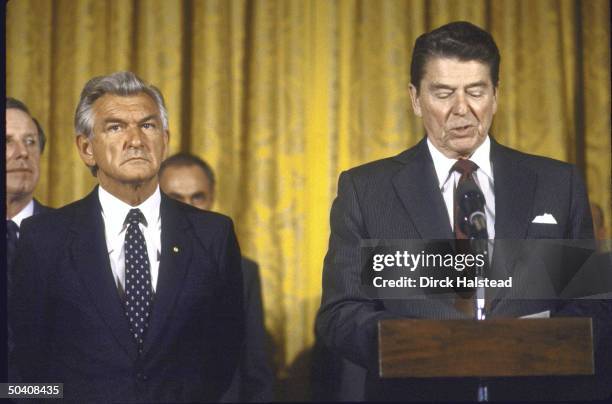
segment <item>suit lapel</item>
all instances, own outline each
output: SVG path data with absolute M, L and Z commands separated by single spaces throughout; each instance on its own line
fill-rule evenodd
M 491 149 L 491 157 L 495 186 L 495 209 L 496 213 L 495 226 L 495 239 L 524 239 L 526 236 L 534 198 L 537 180 L 536 175 L 533 171 L 521 165 L 519 159 L 511 156 L 509 150 L 492 140 Z
M 426 139 L 423 139 L 415 148 L 404 153 L 396 158 L 405 163 L 404 167 L 395 175 L 392 181 L 396 192 L 422 239 L 453 239 L 454 237 L 446 209 L 439 186 L 432 159 L 427 148 Z
M 83 201 L 76 213 L 72 231 L 73 235 L 72 248 L 71 252 L 75 270 L 84 285 L 103 319 L 111 329 L 118 342 L 129 356 L 133 359 L 137 357 L 136 345 L 130 332 L 129 327 L 113 276 L 107 251 L 103 220 L 96 187 Z
M 188 233 L 189 223 L 185 215 L 178 210 L 163 193 L 160 209 L 161 215 L 161 255 L 158 278 L 152 314 L 144 344 L 143 351 L 145 355 L 165 328 L 166 322 L 175 305 L 177 296 L 183 285 L 192 253 L 192 238 Z
M 33 199 L 33 215 L 35 215 L 41 213 L 42 209 L 43 209 L 41 204 L 35 199 Z
M 530 222 L 537 181 L 537 176 L 532 170 L 520 164 L 520 155 L 500 145 L 491 138 L 491 159 L 495 184 L 495 239 L 504 241 L 496 242 L 492 261 L 491 272 L 497 277 L 504 279 L 512 275 L 518 256 L 514 248 L 516 242 L 511 240 L 520 240 L 525 239 Z M 498 288 L 492 291 L 491 297 L 495 299 L 502 299 L 511 292 L 507 290 Z M 500 309 L 503 305 L 494 304 L 491 310 Z
M 48 211 L 53 210 L 41 204 L 35 199 L 33 199 L 33 215 L 38 215 L 36 214 L 44 213 Z

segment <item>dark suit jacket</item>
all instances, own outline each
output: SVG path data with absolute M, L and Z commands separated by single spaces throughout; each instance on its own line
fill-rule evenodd
M 394 157 L 366 164 L 342 173 L 339 180 L 338 195 L 331 209 L 331 234 L 324 266 L 322 303 L 316 321 L 316 332 L 330 348 L 349 360 L 369 370 L 367 386 L 369 398 L 410 400 L 475 399 L 475 384 L 460 380 L 405 380 L 396 383 L 377 380 L 377 324 L 380 319 L 402 317 L 444 319 L 468 318 L 448 301 L 437 299 L 414 300 L 378 299 L 366 296 L 360 286 L 361 269 L 364 264 L 359 242 L 365 239 L 454 239 L 432 160 L 425 138 L 414 147 Z M 491 159 L 495 184 L 495 239 L 521 239 L 540 238 L 563 239 L 593 239 L 593 232 L 588 202 L 583 182 L 574 166 L 551 159 L 529 155 L 504 147 L 491 139 Z M 610 333 L 610 328 L 602 325 L 612 319 L 609 303 L 605 301 L 577 304 L 558 301 L 521 301 L 501 299 L 492 306 L 489 317 L 508 316 L 516 317 L 551 309 L 554 315 L 587 315 L 595 318 L 595 327 L 603 333 Z M 551 212 L 558 224 L 533 224 L 533 217 Z M 514 389 L 505 387 L 490 391 L 492 398 L 500 398 Z M 500 248 L 496 248 L 493 263 Z M 605 340 L 600 336 L 595 343 Z
M 12 265 L 15 257 L 11 256 L 7 256 L 7 262 L 9 267 L 7 269 L 7 287 L 8 295 L 10 295 L 11 287 L 11 279 L 13 270 Z M 40 204 L 36 199 L 33 199 L 33 215 L 36 215 L 52 211 L 53 209 L 44 205 Z
M 40 204 L 35 198 L 34 201 L 34 210 L 33 215 L 35 215 L 52 211 L 53 209 L 44 205 Z
M 223 395 L 222 402 L 271 402 L 274 397 L 273 391 L 275 378 L 271 365 L 270 339 L 265 328 L 261 286 L 258 263 L 242 256 L 242 265 L 244 290 L 245 320 L 246 325 L 244 351 L 240 363 L 229 390 Z
M 9 305 L 9 316 L 16 342 L 10 365 L 16 367 L 25 382 L 63 382 L 65 398 L 86 402 L 132 401 L 147 402 L 215 401 L 226 390 L 236 367 L 243 339 L 242 280 L 239 249 L 231 220 L 225 216 L 200 210 L 173 200 L 161 194 L 161 257 L 154 303 L 142 355 L 138 356 L 112 273 L 106 248 L 103 219 L 96 189 L 85 198 L 45 215 L 34 216 L 23 222 L 15 267 L 14 292 Z
M 7 274 L 6 279 L 7 301 L 11 295 L 12 291 L 12 278 L 14 269 L 13 264 L 15 257 L 7 250 Z M 33 201 L 34 204 L 33 215 L 36 215 L 52 211 L 53 209 L 44 205 L 40 204 L 35 198 Z M 10 354 L 14 347 L 14 342 L 12 332 L 12 330 L 9 326 L 7 329 L 7 345 L 8 349 L 7 353 Z M 14 374 L 15 369 L 9 369 L 8 380 L 18 380 L 19 376 L 15 373 Z

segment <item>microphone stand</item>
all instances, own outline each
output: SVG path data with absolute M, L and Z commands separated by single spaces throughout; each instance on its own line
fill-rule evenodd
M 483 265 L 475 265 L 474 270 L 475 280 L 477 285 L 479 279 L 483 279 L 489 262 L 488 251 L 488 236 L 486 219 L 484 211 L 485 203 L 485 198 L 481 191 L 473 180 L 464 182 L 462 192 L 460 193 L 459 204 L 460 209 L 463 214 L 463 222 L 464 230 L 470 241 L 470 251 L 477 255 L 480 254 L 484 255 Z M 485 304 L 485 288 L 476 286 L 475 311 L 475 320 L 480 321 L 484 321 L 487 315 Z M 483 377 L 478 377 L 477 402 L 489 402 L 488 387 Z
M 472 250 L 476 254 L 481 254 L 484 256 L 483 265 L 475 265 L 475 279 L 477 284 L 479 279 L 483 279 L 485 276 L 485 270 L 489 261 L 488 252 L 488 235 L 485 226 L 482 230 L 472 232 L 471 243 Z M 485 288 L 476 286 L 475 313 L 475 320 L 480 321 L 485 321 L 487 314 L 485 302 Z M 488 391 L 488 386 L 483 377 L 479 377 L 478 381 L 477 396 L 477 402 L 489 402 Z

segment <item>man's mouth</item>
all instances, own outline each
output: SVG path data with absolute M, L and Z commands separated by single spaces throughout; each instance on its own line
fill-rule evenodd
M 457 134 L 467 134 L 471 132 L 473 130 L 474 126 L 475 125 L 467 124 L 469 125 L 465 125 L 457 126 L 453 127 L 450 131 Z
M 27 168 L 14 168 L 12 169 L 7 169 L 7 173 L 14 173 L 31 172 L 31 169 Z
M 125 160 L 124 163 L 134 162 L 143 161 L 147 161 L 149 160 L 144 157 L 132 157 Z

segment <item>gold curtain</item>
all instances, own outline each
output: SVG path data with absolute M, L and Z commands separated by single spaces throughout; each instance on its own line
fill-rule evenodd
M 579 164 L 587 179 L 591 199 L 602 206 L 612 228 L 610 117 L 610 12 L 607 0 L 576 1 L 396 0 L 216 0 L 194 1 L 143 0 L 9 0 L 7 7 L 7 94 L 24 100 L 49 134 L 49 146 L 43 157 L 41 182 L 35 196 L 55 208 L 84 196 L 95 182 L 78 157 L 74 144 L 73 117 L 80 90 L 90 77 L 130 69 L 163 91 L 170 113 L 171 152 L 190 151 L 210 161 L 219 176 L 217 208 L 235 219 L 243 253 L 257 260 L 261 266 L 266 323 L 277 344 L 277 360 L 282 378 L 292 361 L 314 341 L 313 324 L 321 293 L 321 270 L 329 233 L 328 215 L 340 171 L 352 166 L 395 154 L 417 142 L 424 133 L 420 122 L 413 116 L 407 91 L 411 49 L 417 34 L 453 20 L 469 20 L 493 32 L 502 53 L 500 103 L 492 132 L 502 143 L 529 152 Z

